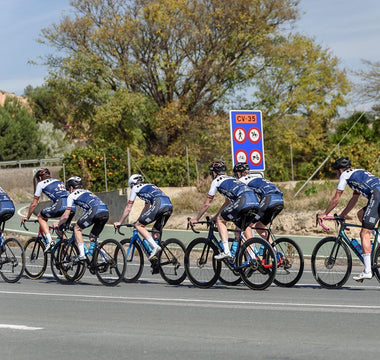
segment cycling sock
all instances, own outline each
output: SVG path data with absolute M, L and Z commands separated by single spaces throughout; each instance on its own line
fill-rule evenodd
M 78 246 L 79 252 L 79 256 L 85 256 L 84 247 L 84 243 L 79 243 Z
M 364 253 L 366 254 L 362 254 L 364 262 L 364 272 L 367 273 L 371 272 L 371 253 Z
M 228 241 L 224 242 L 223 243 L 224 253 L 227 254 L 230 252 Z
M 156 248 L 158 246 L 156 242 L 154 240 L 152 236 L 151 236 L 146 239 L 153 248 Z
M 48 243 L 50 244 L 52 242 L 52 238 L 50 233 L 46 234 L 45 235 L 47 242 Z

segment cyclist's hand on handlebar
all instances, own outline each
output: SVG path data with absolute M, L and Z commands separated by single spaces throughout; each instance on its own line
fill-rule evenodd
M 117 229 L 119 226 L 120 228 L 121 222 L 114 222 L 113 224 L 115 229 Z
M 21 224 L 24 224 L 26 220 L 27 222 L 28 218 L 26 217 L 22 217 L 21 220 Z
M 191 226 L 192 226 L 198 222 L 198 219 L 194 218 L 190 218 L 189 220 L 188 218 L 188 221 L 190 225 Z

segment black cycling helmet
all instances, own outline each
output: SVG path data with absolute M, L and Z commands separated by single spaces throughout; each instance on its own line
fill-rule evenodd
M 45 168 L 41 168 L 38 170 L 37 171 L 35 175 L 35 177 L 38 181 L 40 178 L 41 177 L 50 177 L 51 175 L 49 169 Z
M 77 176 L 73 176 L 68 179 L 66 187 L 67 187 L 68 190 L 71 186 L 72 187 L 75 189 L 83 186 L 81 178 Z
M 248 164 L 249 163 L 243 162 L 240 162 L 236 163 L 233 169 L 234 176 L 238 175 L 237 174 L 237 172 L 243 172 L 251 170 Z
M 213 170 L 216 174 L 220 175 L 221 174 L 225 174 L 226 170 L 226 166 L 224 162 L 222 161 L 215 161 L 210 164 L 209 168 L 210 174 Z
M 333 163 L 332 162 L 332 167 L 334 170 L 345 169 L 350 168 L 351 166 L 351 162 L 349 158 L 347 157 L 342 157 L 338 159 Z

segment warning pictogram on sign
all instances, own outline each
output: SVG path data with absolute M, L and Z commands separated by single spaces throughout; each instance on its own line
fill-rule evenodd
M 247 152 L 243 150 L 240 150 L 236 152 L 235 157 L 235 161 L 236 163 L 241 162 L 247 162 L 248 160 L 248 156 Z
M 263 159 L 262 154 L 259 150 L 252 150 L 249 157 L 250 157 L 250 160 L 253 165 L 256 166 L 260 165 Z
M 247 137 L 245 128 L 239 127 L 234 130 L 234 140 L 238 143 L 244 143 Z
M 250 128 L 248 133 L 249 135 L 249 140 L 253 143 L 258 143 L 261 139 L 261 134 L 260 130 L 256 127 L 251 127 L 253 128 Z

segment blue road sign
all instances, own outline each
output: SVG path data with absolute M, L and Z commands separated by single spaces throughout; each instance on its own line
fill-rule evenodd
M 233 166 L 239 162 L 247 162 L 252 170 L 262 171 L 265 170 L 264 145 L 263 137 L 262 118 L 261 110 L 230 110 L 231 143 Z

